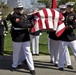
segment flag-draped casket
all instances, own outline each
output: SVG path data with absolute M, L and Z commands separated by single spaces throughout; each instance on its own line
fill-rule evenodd
M 56 35 L 59 37 L 64 31 L 65 30 L 65 26 L 63 20 L 64 20 L 64 16 L 60 13 L 54 9 L 45 8 L 43 9 L 38 11 L 31 14 L 32 15 L 36 16 L 35 20 L 34 21 L 34 25 L 31 30 L 32 33 L 40 30 L 47 30 L 51 29 L 56 31 Z

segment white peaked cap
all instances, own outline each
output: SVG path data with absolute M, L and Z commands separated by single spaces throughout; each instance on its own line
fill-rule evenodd
M 66 9 L 67 6 L 65 5 L 60 5 L 59 8 L 62 9 Z
M 15 6 L 13 7 L 16 8 L 22 8 L 23 7 L 23 3 L 21 2 L 16 2 Z
M 74 6 L 75 2 L 67 2 L 66 5 L 69 6 L 67 5 L 71 6 Z

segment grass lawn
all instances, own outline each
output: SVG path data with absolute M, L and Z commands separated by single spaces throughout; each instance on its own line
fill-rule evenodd
M 40 37 L 39 45 L 40 49 L 39 47 L 40 53 L 40 55 L 49 55 L 48 50 L 48 49 L 47 45 L 48 47 L 47 42 L 47 36 L 46 32 L 43 32 L 41 36 Z M 5 55 L 9 55 L 7 54 L 11 55 L 12 53 L 12 42 L 10 33 L 9 32 L 5 38 L 4 49 L 4 50 Z M 71 54 L 72 54 L 70 47 L 69 49 Z
M 7 54 L 12 54 L 12 42 L 10 33 L 8 33 L 7 36 L 5 36 L 4 49 L 4 53 Z

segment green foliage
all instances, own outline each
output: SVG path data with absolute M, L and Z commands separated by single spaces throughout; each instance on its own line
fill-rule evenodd
M 12 7 L 11 9 L 6 3 L 5 5 L 3 1 L 2 3 L 1 0 L 0 1 L 0 10 L 3 14 L 3 18 L 6 18 L 6 14 L 7 15 L 12 11 Z
M 50 0 L 38 0 L 38 2 L 43 2 L 47 1 L 48 2 Z
M 43 3 L 45 4 L 47 8 L 49 8 L 51 3 L 51 0 L 38 0 L 38 2 Z
M 76 0 L 58 0 L 59 2 L 59 4 L 64 4 L 68 2 L 76 2 Z

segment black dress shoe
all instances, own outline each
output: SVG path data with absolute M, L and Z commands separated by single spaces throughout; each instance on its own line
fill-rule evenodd
M 0 54 L 1 55 L 3 56 L 5 54 L 1 53 Z
M 22 65 L 18 65 L 17 68 L 21 68 Z
M 58 67 L 58 64 L 53 65 L 56 67 Z
M 31 54 L 34 56 L 39 56 L 39 54 Z
M 64 71 L 64 68 L 60 68 L 57 70 Z
M 23 59 L 23 63 L 26 64 L 27 64 L 26 58 L 24 61 Z
M 39 56 L 39 54 L 34 54 L 37 56 Z
M 30 70 L 30 74 L 35 75 L 36 75 L 35 70 Z
M 72 69 L 74 68 L 70 65 L 68 65 L 67 67 L 68 69 Z
M 16 71 L 16 68 L 12 67 L 11 71 Z
M 53 63 L 53 61 L 50 61 L 50 63 Z

